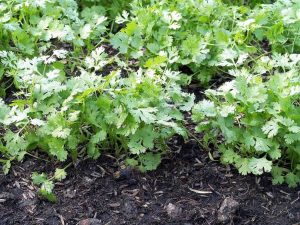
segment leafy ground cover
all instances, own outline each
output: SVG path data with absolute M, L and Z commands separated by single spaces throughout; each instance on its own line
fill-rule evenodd
M 54 185 L 67 178 L 66 170 L 87 158 L 96 160 L 103 154 L 109 154 L 121 160 L 124 165 L 143 172 L 155 170 L 172 149 L 167 143 L 172 137 L 179 136 L 185 140 L 195 139 L 212 160 L 219 160 L 223 163 L 233 165 L 242 175 L 270 173 L 273 177 L 273 184 L 285 184 L 294 189 L 300 183 L 300 130 L 299 109 L 300 85 L 299 71 L 300 57 L 300 2 L 295 0 L 261 1 L 247 1 L 193 0 L 158 1 L 154 0 L 113 1 L 87 0 L 46 0 L 42 1 L 10 0 L 0 2 L 0 78 L 1 82 L 0 119 L 1 128 L 0 149 L 2 169 L 5 174 L 11 172 L 15 161 L 23 161 L 29 158 L 42 158 L 60 164 L 51 171 L 36 171 L 31 174 L 32 182 L 40 187 L 39 194 L 50 201 L 58 201 L 53 193 Z M 198 99 L 200 92 L 203 99 Z

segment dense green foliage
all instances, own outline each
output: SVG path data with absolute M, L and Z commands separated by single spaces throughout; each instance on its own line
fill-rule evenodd
M 166 149 L 165 142 L 168 138 L 177 133 L 187 137 L 182 124 L 183 116 L 180 112 L 190 110 L 193 104 L 193 95 L 186 94 L 181 91 L 182 75 L 163 67 L 154 67 L 147 69 L 132 67 L 127 61 L 123 61 L 121 55 L 108 55 L 101 40 L 101 36 L 106 30 L 104 12 L 96 6 L 78 11 L 76 1 L 32 1 L 27 5 L 25 1 L 1 3 L 1 10 L 6 13 L 2 19 L 1 39 L 2 47 L 0 54 L 1 65 L 0 70 L 3 83 L 2 96 L 6 99 L 0 101 L 0 122 L 3 129 L 0 144 L 4 172 L 8 173 L 12 160 L 21 160 L 33 150 L 38 149 L 46 152 L 60 161 L 66 161 L 69 157 L 76 160 L 81 153 L 86 154 L 92 158 L 98 158 L 103 150 L 113 150 L 116 155 L 124 154 L 128 156 L 127 162 L 131 165 L 137 166 L 142 170 L 154 170 L 160 162 L 161 155 Z M 41 194 L 49 193 L 53 184 L 46 178 L 44 182 L 34 182 L 42 185 Z M 52 12 L 56 7 L 57 13 Z
M 25 55 L 31 56 L 43 53 L 52 48 L 60 43 L 70 43 L 74 49 L 82 47 L 86 45 L 90 45 L 92 40 L 99 40 L 100 35 L 105 32 L 106 19 L 105 12 L 102 7 L 85 7 L 82 11 L 78 11 L 78 7 L 76 1 L 25 1 L 21 0 L 13 1 L 0 1 L 0 38 L 1 42 L 0 49 L 9 50 Z
M 105 11 L 107 16 L 114 22 L 115 17 L 119 14 L 124 10 L 129 10 L 130 8 L 131 0 L 87 0 L 79 0 L 79 6 L 82 8 L 97 6 L 95 7 L 101 7 L 103 11 Z
M 0 159 L 4 172 L 8 173 L 12 162 L 34 154 L 38 151 L 46 152 L 51 158 L 62 162 L 75 161 L 84 156 L 96 159 L 105 151 L 110 151 L 117 156 L 124 155 L 127 164 L 143 171 L 156 169 L 168 148 L 166 142 L 176 134 L 188 138 L 183 113 L 193 111 L 193 119 L 197 124 L 197 131 L 204 133 L 203 143 L 207 146 L 212 142 L 220 152 L 222 162 L 235 165 L 242 174 L 272 172 L 276 184 L 286 182 L 293 188 L 300 181 L 300 153 L 298 145 L 300 140 L 299 99 L 300 4 L 298 0 L 258 1 L 182 0 L 134 0 L 130 1 L 112 0 L 0 0 Z M 194 106 L 194 94 L 187 93 L 182 90 L 193 80 L 206 85 L 216 76 L 232 79 L 216 90 L 206 90 L 204 99 Z M 44 173 L 32 175 L 34 183 L 41 186 L 40 194 L 52 201 L 56 198 L 52 193 L 54 182 L 66 178 L 65 167 L 56 170 L 51 177 Z M 190 69 L 189 75 L 181 72 L 186 66 Z
M 231 67 L 242 66 L 246 64 L 248 60 L 258 55 L 265 54 L 266 49 L 261 47 L 264 41 L 270 43 L 271 52 L 292 52 L 300 50 L 299 26 L 299 20 L 298 16 L 299 4 L 291 1 L 280 1 L 272 5 L 257 5 L 253 9 L 243 6 L 233 6 L 225 4 L 220 1 L 212 1 L 176 0 L 172 1 L 164 0 L 146 2 L 137 0 L 132 3 L 133 8 L 130 13 L 124 12 L 115 21 L 119 23 L 126 24 L 124 28 L 112 37 L 111 42 L 113 46 L 123 53 L 135 58 L 139 58 L 141 66 L 147 67 L 149 62 L 155 62 L 156 64 L 167 63 L 173 68 L 177 68 L 183 65 L 188 65 L 202 83 L 206 83 L 216 74 L 221 73 Z
M 265 56 L 257 60 L 257 65 L 253 65 L 252 69 L 233 70 L 229 72 L 236 78 L 233 80 L 224 84 L 216 90 L 207 90 L 206 95 L 209 100 L 204 100 L 194 106 L 193 113 L 193 120 L 200 123 L 196 129 L 200 132 L 204 132 L 206 144 L 213 143 L 220 149 L 222 156 L 221 158 L 224 163 L 229 163 L 233 164 L 238 168 L 240 173 L 245 175 L 249 173 L 259 175 L 265 172 L 273 172 L 273 184 L 282 184 L 285 180 L 291 187 L 295 187 L 300 181 L 300 150 L 299 146 L 300 136 L 300 110 L 299 106 L 300 88 L 299 65 L 300 67 L 300 55 L 291 54 L 293 55 L 274 55 L 272 58 Z M 264 76 L 265 72 L 270 73 L 269 77 Z M 222 134 L 223 139 L 215 139 Z

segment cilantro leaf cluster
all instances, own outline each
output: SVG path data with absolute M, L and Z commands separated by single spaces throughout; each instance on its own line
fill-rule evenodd
M 207 143 L 213 143 L 221 152 L 221 159 L 224 163 L 232 164 L 244 175 L 251 173 L 259 176 L 265 172 L 271 172 L 273 176 L 273 183 L 276 184 L 288 183 L 290 187 L 295 187 L 300 181 L 300 153 L 299 149 L 300 133 L 299 103 L 300 91 L 300 54 L 278 54 L 271 56 L 263 56 L 250 68 L 237 69 L 229 72 L 236 78 L 233 80 L 225 83 L 216 90 L 207 90 L 206 95 L 207 99 L 201 101 L 193 107 L 193 120 L 198 123 L 196 130 L 204 133 Z M 266 73 L 270 74 L 266 77 Z

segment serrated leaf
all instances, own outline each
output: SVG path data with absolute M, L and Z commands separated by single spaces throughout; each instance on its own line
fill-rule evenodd
M 297 141 L 300 141 L 300 137 L 299 134 L 285 134 L 284 137 L 285 141 L 287 144 L 291 144 Z
M 253 174 L 257 175 L 261 175 L 264 172 L 270 172 L 272 169 L 272 161 L 270 161 L 265 158 L 251 158 L 249 161 L 249 168 Z
M 87 146 L 87 152 L 88 156 L 94 159 L 100 158 L 99 157 L 101 154 L 99 148 L 96 146 L 97 145 L 90 142 L 89 143 Z
M 53 182 L 49 180 L 46 180 L 42 183 L 41 188 L 41 189 L 43 192 L 52 193 L 54 186 Z
M 167 57 L 163 56 L 157 56 L 157 57 L 149 59 L 146 61 L 145 66 L 147 68 L 156 68 L 164 65 L 167 60 Z
M 63 126 L 59 126 L 59 127 L 54 130 L 53 129 L 52 136 L 55 137 L 60 138 L 67 139 L 70 134 L 71 130 L 72 129 L 66 128 L 61 127 Z
M 12 132 L 9 129 L 4 136 L 4 140 L 6 141 L 6 145 L 7 153 L 8 153 L 13 156 L 17 156 L 20 152 L 26 150 L 27 147 L 29 143 L 28 142 L 24 137 L 18 136 L 20 135 L 16 133 L 16 134 Z
M 256 138 L 256 140 L 254 148 L 258 151 L 265 152 L 269 151 L 271 143 L 270 145 L 270 142 L 268 140 L 261 138 Z
M 126 159 L 126 164 L 130 166 L 134 167 L 138 166 L 139 162 L 136 160 L 131 158 L 127 158 L 129 159 Z
M 51 192 L 50 193 L 48 192 L 44 189 L 40 189 L 39 192 L 40 196 L 48 200 L 49 201 L 54 203 L 57 202 L 57 198 L 55 194 Z
M 110 41 L 114 48 L 119 49 L 120 53 L 126 53 L 128 52 L 129 44 L 129 38 L 127 34 L 120 32 L 118 33 L 111 38 Z
M 7 175 L 8 174 L 11 167 L 11 163 L 10 160 L 7 160 L 4 164 L 2 169 L 4 174 Z
M 278 132 L 279 127 L 277 123 L 276 122 L 271 120 L 272 121 L 268 121 L 262 128 L 263 132 L 267 135 L 268 135 L 268 138 L 271 138 L 275 136 Z
M 288 130 L 293 133 L 300 133 L 300 127 L 298 126 L 290 126 L 292 127 L 288 127 Z
M 249 167 L 249 159 L 247 158 L 241 158 L 237 160 L 236 161 L 236 166 L 238 169 L 239 173 L 243 175 L 247 175 L 247 174 L 251 173 L 251 169 Z
M 197 120 L 202 120 L 203 116 L 212 117 L 216 116 L 216 111 L 215 106 L 213 102 L 208 100 L 203 100 L 194 106 L 193 111 L 193 120 L 197 122 L 200 122 Z
M 64 169 L 59 169 L 58 167 L 55 171 L 54 176 L 55 180 L 61 181 L 65 179 L 67 175 L 67 174 Z
M 226 149 L 223 151 L 222 160 L 223 162 L 228 163 L 235 163 L 236 160 L 240 158 L 240 157 L 236 152 L 231 149 Z
M 289 172 L 285 177 L 286 183 L 287 181 L 288 186 L 293 188 L 297 187 L 297 186 L 300 181 L 300 177 L 295 174 L 291 172 Z
M 3 122 L 7 114 L 9 113 L 10 109 L 4 102 L 0 97 L 0 123 L 4 123 Z M 1 86 L 0 88 L 2 88 Z
M 22 161 L 27 153 L 26 151 L 23 151 L 19 152 L 19 153 L 17 157 L 17 159 L 19 162 Z
M 160 163 L 161 161 L 161 155 L 157 153 L 158 154 L 151 153 L 148 153 L 140 155 L 140 160 L 141 162 L 140 169 L 142 169 L 142 171 L 151 171 L 156 169 Z
M 147 124 L 154 123 L 156 118 L 155 112 L 156 113 L 158 110 L 156 108 L 152 108 L 148 107 L 150 108 L 142 108 L 136 109 L 131 111 L 131 113 L 137 120 L 138 121 L 142 121 L 146 123 Z
M 233 114 L 235 110 L 235 106 L 231 105 L 225 105 L 221 107 L 220 111 L 220 115 L 223 117 L 227 117 L 228 115 Z
M 271 172 L 273 177 L 272 182 L 274 184 L 282 184 L 285 180 L 283 175 L 281 174 L 283 174 L 283 170 L 282 168 L 277 166 L 273 166 L 272 170 Z
M 100 143 L 100 142 L 105 140 L 107 136 L 107 132 L 104 130 L 102 130 L 96 133 L 96 134 L 91 137 L 90 141 L 92 144 L 96 144 Z
M 82 39 L 86 39 L 89 38 L 90 35 L 92 31 L 92 28 L 90 24 L 85 24 L 81 29 L 80 34 Z
M 65 143 L 62 139 L 57 139 L 51 138 L 53 139 L 49 140 L 48 147 L 49 145 L 49 150 L 52 155 L 56 156 L 58 160 L 63 161 L 65 161 L 67 158 L 68 153 L 67 152 L 64 147 Z
M 278 147 L 276 148 L 277 147 L 272 147 L 268 152 L 269 156 L 273 159 L 279 159 L 281 156 L 281 151 Z
M 152 149 L 154 146 L 154 141 L 157 136 L 157 133 L 154 131 L 152 126 L 146 126 L 136 131 L 137 132 L 133 135 L 132 135 L 128 144 L 129 149 L 130 147 L 130 152 L 133 154 L 140 154 L 145 152 L 147 148 L 148 149 Z
M 254 146 L 256 142 L 255 141 L 254 137 L 248 133 L 244 133 L 243 137 L 244 135 L 245 144 L 248 150 L 249 148 L 250 150 L 250 147 Z
M 47 175 L 44 173 L 38 174 L 40 173 L 34 172 L 32 173 L 32 177 L 31 177 L 33 182 L 35 185 L 39 185 L 43 183 L 47 180 Z

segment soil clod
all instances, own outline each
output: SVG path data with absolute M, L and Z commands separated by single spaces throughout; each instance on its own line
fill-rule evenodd
M 239 203 L 235 200 L 232 198 L 229 197 L 224 199 L 218 211 L 218 221 L 221 223 L 226 223 L 232 220 L 239 206 Z
M 171 203 L 169 203 L 166 207 L 167 214 L 172 218 L 175 219 L 175 218 L 179 218 L 182 214 L 182 208 Z

